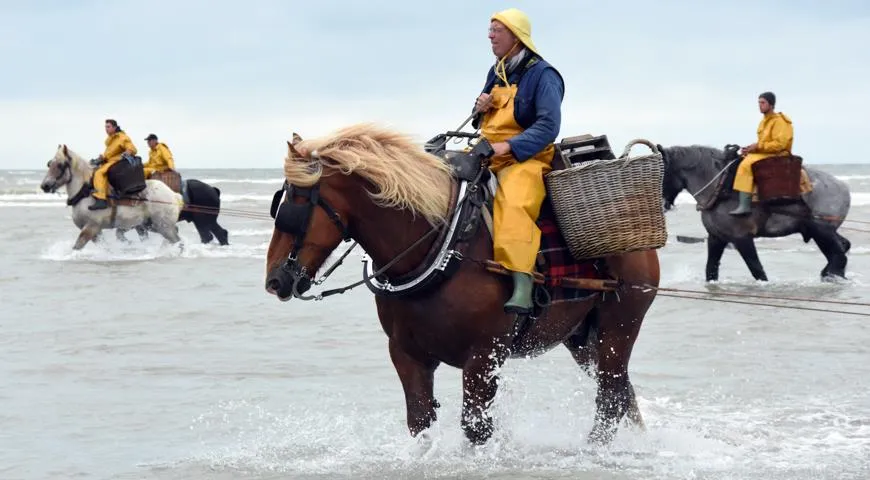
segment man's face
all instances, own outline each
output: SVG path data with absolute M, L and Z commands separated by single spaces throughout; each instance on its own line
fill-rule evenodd
M 759 98 L 758 101 L 759 109 L 762 114 L 766 114 L 767 113 L 771 110 L 771 106 L 766 99 L 762 98 Z
M 505 56 L 511 49 L 517 41 L 516 37 L 513 34 L 504 24 L 496 20 L 492 20 L 490 24 L 489 32 L 488 36 L 491 42 L 492 50 L 496 57 L 501 58 Z
M 109 122 L 106 122 L 105 125 L 105 130 L 108 135 L 114 134 L 116 129 L 114 125 Z
M 157 140 L 153 139 L 149 139 L 147 142 L 150 148 L 155 148 L 158 142 Z

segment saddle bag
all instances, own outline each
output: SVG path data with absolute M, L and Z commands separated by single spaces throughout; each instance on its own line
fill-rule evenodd
M 158 180 L 164 183 L 171 188 L 174 193 L 181 193 L 181 177 L 179 173 L 171 169 L 169 170 L 161 171 L 152 173 L 149 179 Z
M 770 205 L 789 203 L 800 200 L 801 196 L 801 191 L 800 187 L 802 167 L 802 158 L 798 156 L 786 155 L 765 158 L 754 163 L 752 169 L 759 201 Z
M 565 242 L 575 259 L 584 260 L 635 251 L 660 248 L 665 245 L 667 236 L 662 194 L 664 166 L 662 155 L 653 143 L 642 139 L 630 141 L 621 156 L 617 158 L 599 153 L 595 159 L 584 158 L 581 163 L 574 163 L 569 155 L 560 155 L 567 168 L 553 170 L 544 177 L 555 216 Z M 629 157 L 631 147 L 639 143 L 644 144 L 652 150 L 652 154 Z
M 124 155 L 121 160 L 110 166 L 107 172 L 107 176 L 109 183 L 120 196 L 129 196 L 143 191 L 146 187 L 143 165 L 140 156 L 133 157 L 128 155 Z

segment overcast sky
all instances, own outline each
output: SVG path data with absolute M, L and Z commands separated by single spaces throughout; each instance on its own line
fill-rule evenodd
M 643 137 L 665 145 L 752 143 L 760 116 L 755 101 L 761 91 L 772 90 L 778 95 L 777 108 L 795 121 L 795 152 L 809 163 L 870 163 L 866 145 L 870 96 L 870 3 L 865 0 L 701 1 L 416 1 L 400 0 L 334 1 L 250 0 L 246 1 L 6 0 L 0 3 L 0 168 L 42 168 L 60 142 L 88 158 L 98 156 L 104 145 L 103 119 L 116 118 L 144 154 L 147 149 L 144 137 L 153 131 L 172 148 L 179 168 L 230 167 L 280 168 L 291 131 L 312 137 L 358 121 L 376 121 L 413 134 L 422 141 L 440 131 L 455 128 L 466 117 L 493 60 L 486 34 L 491 13 L 513 5 L 530 14 L 533 38 L 544 57 L 558 68 L 566 80 L 561 137 L 585 133 L 606 134 L 619 152 L 630 138 Z

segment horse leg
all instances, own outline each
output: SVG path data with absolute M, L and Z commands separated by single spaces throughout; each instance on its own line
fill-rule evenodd
M 90 223 L 81 229 L 80 233 L 73 247 L 73 250 L 80 250 L 86 245 L 88 241 L 94 240 L 99 234 L 101 230 L 100 226 Z
M 496 394 L 498 386 L 498 370 L 506 359 L 507 349 L 494 344 L 486 348 L 476 349 L 463 366 L 463 403 L 461 424 L 466 437 L 473 444 L 482 445 L 490 438 L 493 432 L 493 421 L 489 413 L 489 409 Z M 511 341 L 505 341 L 503 345 L 509 345 Z
M 810 231 L 814 241 L 825 256 L 827 260 L 827 264 L 820 273 L 822 279 L 839 278 L 845 279 L 845 269 L 848 261 L 844 250 L 845 245 L 836 231 L 829 227 L 817 226 L 813 226 Z M 849 243 L 847 239 L 845 243 Z
M 391 359 L 398 374 L 403 387 L 406 402 L 407 424 L 411 434 L 414 438 L 432 425 L 437 419 L 436 408 L 440 407 L 434 396 L 434 372 L 439 363 L 433 360 L 421 361 L 407 353 L 395 336 L 391 336 L 389 342 L 389 350 Z
M 222 227 L 217 223 L 217 219 L 215 216 L 210 223 L 210 230 L 215 236 L 219 242 L 220 246 L 225 246 L 229 245 L 228 240 L 228 231 Z
M 720 263 L 725 249 L 727 247 L 728 241 L 714 235 L 709 235 L 707 239 L 708 254 L 706 266 L 706 281 L 709 282 L 718 280 Z
M 126 243 L 130 243 L 130 241 L 126 238 L 125 234 L 127 230 L 119 228 L 118 228 L 114 231 L 116 231 L 116 239 L 121 242 Z
M 148 231 L 146 227 L 142 225 L 140 225 L 135 227 L 135 229 L 139 237 L 140 241 L 145 241 L 148 237 L 149 236 Z
M 738 251 L 755 279 L 762 281 L 769 281 L 759 259 L 753 238 L 750 237 L 741 239 L 733 243 Z
M 598 309 L 593 309 L 587 317 L 580 329 L 563 343 L 571 354 L 573 359 L 590 378 L 596 379 L 597 375 L 598 335 L 597 329 Z M 644 422 L 636 401 L 633 386 L 629 381 L 629 388 L 631 388 L 631 401 L 626 416 L 631 422 L 642 430 L 646 430 Z
M 643 319 L 655 296 L 652 292 L 632 289 L 620 292 L 618 299 L 615 295 L 608 295 L 599 307 L 598 346 L 598 389 L 596 397 L 596 407 L 595 424 L 587 439 L 592 443 L 602 445 L 610 442 L 615 434 L 619 423 L 627 414 L 630 421 L 644 430 L 645 426 L 636 403 L 636 395 L 628 373 L 628 365 L 633 346 L 638 336 Z
M 203 244 L 208 244 L 213 238 L 208 225 L 206 225 L 204 220 L 200 218 L 197 218 L 194 220 L 194 224 L 197 231 Z
M 851 242 L 837 232 L 835 232 L 835 234 L 838 238 L 841 244 L 842 248 L 844 254 L 848 253 L 851 247 Z

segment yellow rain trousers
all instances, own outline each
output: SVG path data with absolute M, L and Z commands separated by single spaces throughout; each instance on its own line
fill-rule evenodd
M 134 156 L 137 152 L 136 148 L 125 132 L 121 131 L 107 137 L 105 141 L 106 148 L 103 154 L 105 161 L 93 174 L 93 182 L 94 191 L 92 195 L 98 199 L 107 200 L 108 186 L 107 172 L 109 168 L 120 160 L 122 155 L 126 151 L 130 151 Z
M 540 246 L 540 231 L 536 224 L 546 193 L 543 175 L 551 171 L 555 146 L 550 144 L 536 155 L 520 163 L 510 153 L 492 157 L 490 168 L 497 176 L 499 184 L 494 203 L 493 233 L 494 241 L 494 260 L 511 271 L 531 274 L 534 270 L 535 259 Z M 523 128 L 514 119 L 514 100 L 517 90 L 517 84 L 508 87 L 494 86 L 491 92 L 493 108 L 484 115 L 481 134 L 492 144 L 505 141 L 523 132 Z
M 782 113 L 771 113 L 764 116 L 757 127 L 757 150 L 746 155 L 739 165 L 732 189 L 746 193 L 753 193 L 754 180 L 751 166 L 758 161 L 775 156 L 790 154 L 793 142 L 793 129 L 791 119 Z
M 143 166 L 145 178 L 149 178 L 153 173 L 169 170 L 174 170 L 174 162 L 172 154 L 168 147 L 162 142 L 156 145 L 149 153 L 149 161 Z

